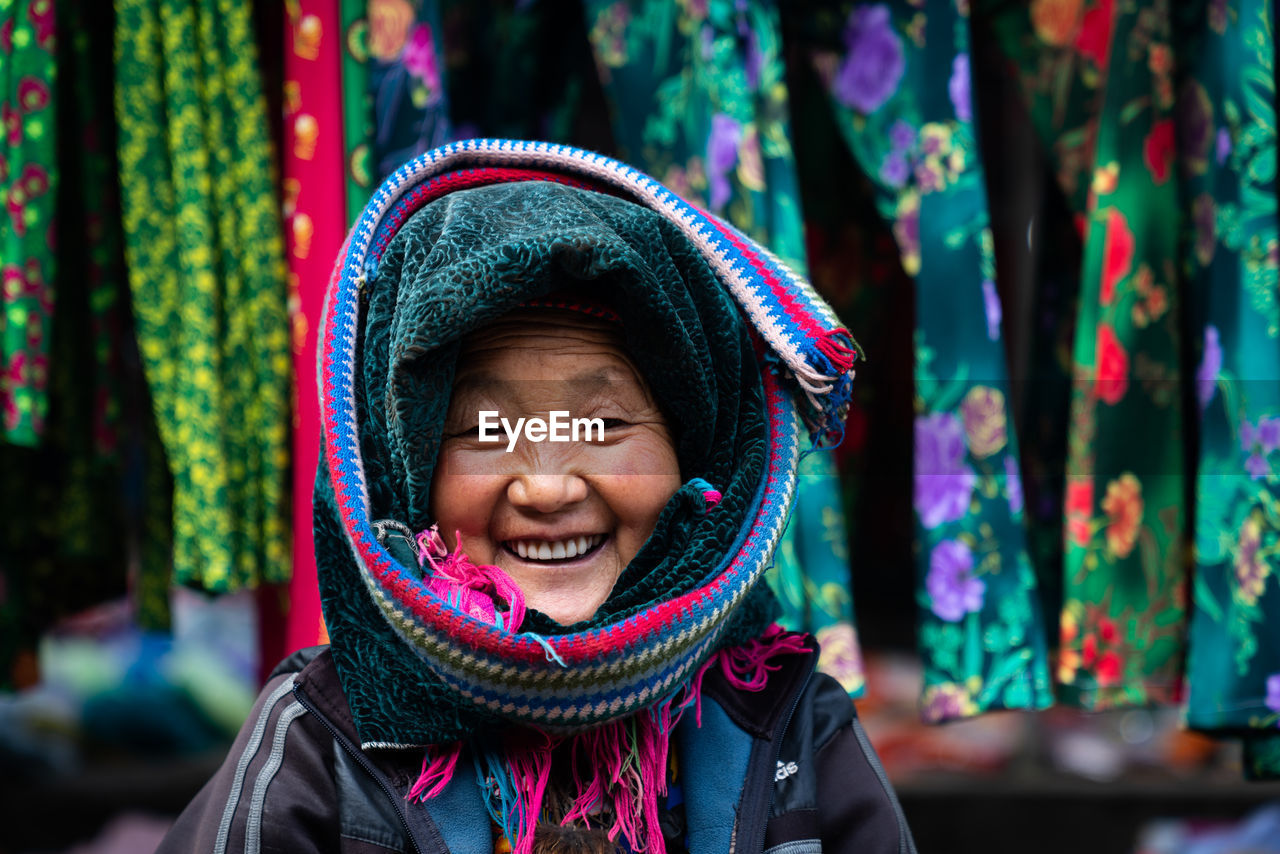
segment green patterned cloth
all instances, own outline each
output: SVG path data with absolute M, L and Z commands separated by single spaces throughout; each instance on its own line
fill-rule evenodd
M 288 578 L 287 489 L 290 359 L 283 244 L 266 115 L 248 6 L 231 0 L 117 0 L 116 9 L 116 102 L 126 254 L 139 342 L 161 434 L 174 478 L 174 574 L 177 581 L 217 592 Z
M 799 461 L 796 502 L 775 554 L 775 564 L 765 577 L 783 609 L 778 623 L 791 630 L 813 633 L 820 646 L 819 669 L 837 679 L 852 698 L 865 693 L 865 674 L 854 619 L 846 524 L 839 479 L 832 453 L 817 450 Z
M 1209 14 L 1187 50 L 1195 64 L 1178 97 L 1187 130 L 1184 140 L 1193 280 L 1203 344 L 1195 389 L 1201 411 L 1200 466 L 1197 487 L 1195 583 L 1190 637 L 1188 725 L 1206 730 L 1270 730 L 1247 750 L 1246 769 L 1254 776 L 1280 776 L 1280 304 L 1277 300 L 1278 276 L 1276 102 L 1273 5 L 1262 0 L 1242 0 L 1231 5 L 1231 14 Z
M 1009 391 L 982 165 L 975 138 L 967 4 L 925 6 L 904 2 L 844 5 L 842 17 L 825 21 L 840 48 L 818 52 L 813 61 L 829 92 L 841 132 L 860 166 L 876 184 L 878 210 L 892 226 L 903 268 L 916 282 L 916 395 L 914 504 L 917 524 L 920 645 L 925 674 L 923 717 L 940 722 L 1000 708 L 1042 708 L 1053 700 L 1036 579 L 1027 554 L 1022 523 L 1023 500 L 1017 450 L 1009 409 Z
M 40 440 L 48 416 L 49 364 L 54 303 L 54 210 L 57 185 L 55 103 L 55 21 L 53 0 L 0 0 L 0 180 L 4 207 L 0 219 L 0 441 L 34 447 Z
M 585 0 L 588 32 L 602 84 L 611 103 L 614 134 L 619 158 L 636 164 L 683 197 L 728 220 L 801 272 L 805 271 L 803 231 L 790 129 L 778 7 L 768 0 L 673 3 L 666 0 Z
M 373 108 L 371 96 L 368 91 L 369 70 L 367 0 L 339 0 L 342 34 L 342 60 L 341 67 L 344 147 L 346 166 L 346 202 L 348 223 L 353 223 L 358 218 L 375 186 L 372 164 Z

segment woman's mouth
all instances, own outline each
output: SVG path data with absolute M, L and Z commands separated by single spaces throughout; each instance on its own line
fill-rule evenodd
M 552 561 L 572 559 L 596 552 L 607 538 L 604 534 L 576 536 L 554 541 L 535 539 L 508 540 L 502 544 L 507 550 L 522 559 L 532 561 Z

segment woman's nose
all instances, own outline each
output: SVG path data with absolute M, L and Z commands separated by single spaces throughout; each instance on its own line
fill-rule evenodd
M 511 502 L 518 507 L 534 510 L 540 513 L 553 513 L 583 500 L 587 497 L 587 485 L 585 480 L 577 474 L 566 473 L 562 474 L 524 473 L 514 476 L 508 488 L 508 496 Z

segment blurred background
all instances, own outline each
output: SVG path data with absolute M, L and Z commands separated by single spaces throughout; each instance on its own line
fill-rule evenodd
M 842 443 L 805 458 L 796 509 L 770 577 L 789 626 L 817 635 L 825 668 L 848 688 L 898 790 L 921 851 L 1280 852 L 1280 468 L 1280 243 L 1277 238 L 1275 3 L 1270 0 L 787 0 L 113 0 L 0 0 L 0 269 L 0 852 L 146 852 L 221 761 L 267 672 L 291 650 L 326 641 L 315 584 L 310 498 L 319 445 L 314 356 L 324 290 L 345 234 L 380 181 L 402 163 L 434 147 L 475 136 L 548 140 L 617 156 L 752 235 L 813 281 L 858 340 L 864 357 Z

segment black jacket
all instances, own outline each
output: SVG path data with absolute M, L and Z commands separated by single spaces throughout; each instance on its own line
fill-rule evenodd
M 426 804 L 405 800 L 421 769 L 422 749 L 362 750 L 328 648 L 318 647 L 297 653 L 281 665 L 265 687 L 224 764 L 178 819 L 156 854 L 265 852 L 363 854 L 492 854 L 490 820 L 464 757 L 450 787 Z M 690 854 L 914 854 L 915 848 L 895 796 L 842 688 L 827 676 L 814 673 L 816 649 L 805 655 L 786 655 L 775 660 L 783 665 L 760 692 L 738 691 L 712 667 L 704 679 L 701 727 L 687 714 L 675 732 L 683 781 Z

